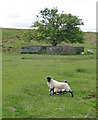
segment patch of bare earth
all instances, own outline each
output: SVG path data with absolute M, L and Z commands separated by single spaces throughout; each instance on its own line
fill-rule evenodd
M 88 95 L 88 97 L 84 97 L 83 99 L 96 99 L 96 96 L 94 95 Z

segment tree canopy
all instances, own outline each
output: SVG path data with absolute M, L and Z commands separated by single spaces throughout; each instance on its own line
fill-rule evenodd
M 37 21 L 34 22 L 32 26 L 33 28 L 37 30 L 35 37 L 38 40 L 46 40 L 46 41 L 51 43 L 54 47 L 55 46 L 59 43 L 63 41 L 67 42 L 76 43 L 76 42 L 83 43 L 84 35 L 80 28 L 81 25 L 85 25 L 84 24 L 82 21 L 82 19 L 79 19 L 79 17 L 71 15 L 72 14 L 65 14 L 64 12 L 60 13 L 58 13 L 58 9 L 56 8 L 51 9 L 45 8 L 45 9 L 40 11 L 39 15 L 37 15 Z

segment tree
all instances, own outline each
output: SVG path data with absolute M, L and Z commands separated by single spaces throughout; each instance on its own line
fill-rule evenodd
M 63 11 L 60 15 L 58 12 L 58 9 L 56 8 L 49 10 L 51 9 L 46 8 L 45 9 L 40 11 L 39 15 L 37 15 L 38 20 L 37 21 L 33 23 L 32 27 L 37 30 L 37 33 L 35 37 L 36 39 L 41 40 L 41 39 L 49 41 L 53 46 L 57 46 L 57 44 L 63 41 L 67 42 L 76 43 L 76 42 L 83 43 L 84 35 L 82 31 L 80 29 L 80 25 L 83 25 L 83 23 L 81 19 L 80 19 L 76 16 L 74 16 L 70 14 L 64 14 Z
M 32 30 L 29 29 L 28 31 L 23 33 L 22 38 L 25 42 L 29 42 L 33 39 L 33 35 L 32 32 L 33 34 Z

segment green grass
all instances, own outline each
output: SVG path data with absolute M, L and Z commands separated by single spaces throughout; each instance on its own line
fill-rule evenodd
M 2 71 L 3 85 L 3 103 L 2 107 L 3 111 L 3 118 L 95 118 L 96 116 L 96 98 L 95 100 L 93 96 L 90 100 L 89 95 L 96 95 L 96 62 L 95 55 L 76 55 L 72 56 L 72 55 L 67 56 L 61 55 L 34 55 L 30 54 L 26 55 L 27 54 L 23 55 L 14 52 L 8 53 L 4 52 L 6 53 L 3 53 L 3 67 Z M 74 92 L 74 97 L 72 98 L 69 93 L 62 95 L 55 95 L 49 96 L 49 89 L 47 85 L 47 82 L 45 78 L 47 76 L 51 76 L 55 79 L 59 81 L 67 80 L 71 88 Z
M 2 31 L 2 39 L 5 40 L 16 39 L 19 40 L 17 39 L 21 38 L 22 34 L 28 30 L 26 29 L 13 29 L 7 28 L 3 28 Z

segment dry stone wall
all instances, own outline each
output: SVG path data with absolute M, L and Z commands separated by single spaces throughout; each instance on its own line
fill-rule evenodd
M 71 47 L 65 46 L 67 47 L 58 46 L 60 47 L 47 47 L 47 54 L 58 54 L 56 55 L 60 54 L 62 55 L 75 54 L 81 54 L 79 53 L 84 52 L 84 47 Z
M 66 47 L 58 46 L 24 46 L 26 47 L 21 47 L 21 54 L 45 54 L 43 53 L 51 54 L 62 55 L 66 55 L 71 54 L 69 55 L 74 54 L 81 54 L 79 53 L 84 52 L 84 47 L 74 47 L 64 46 Z
M 21 54 L 42 54 L 43 52 L 43 48 L 40 46 L 24 46 L 26 47 L 21 47 Z

